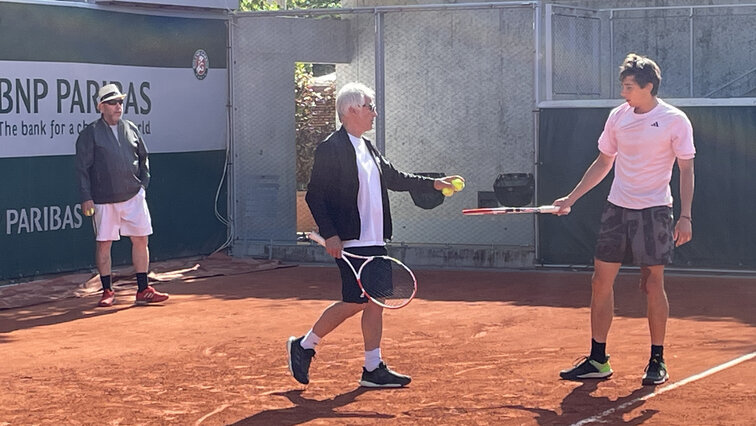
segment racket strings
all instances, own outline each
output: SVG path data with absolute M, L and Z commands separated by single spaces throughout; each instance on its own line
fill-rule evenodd
M 380 257 L 376 257 L 364 265 L 360 274 L 360 282 L 367 295 L 381 304 L 388 307 L 395 307 L 402 306 L 407 303 L 414 295 L 416 288 L 416 282 L 410 271 L 400 263 L 390 258 Z

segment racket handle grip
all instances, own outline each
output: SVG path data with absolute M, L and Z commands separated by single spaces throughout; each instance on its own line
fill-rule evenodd
M 309 239 L 319 244 L 324 247 L 326 246 L 325 239 L 317 233 L 315 232 L 310 232 L 306 234 L 308 238 Z
M 559 211 L 561 207 L 552 205 L 547 205 L 545 206 L 541 206 L 539 209 L 541 213 L 555 213 Z

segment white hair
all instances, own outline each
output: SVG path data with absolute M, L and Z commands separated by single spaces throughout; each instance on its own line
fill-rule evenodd
M 336 99 L 336 109 L 340 120 L 350 107 L 360 107 L 365 104 L 365 98 L 375 99 L 375 94 L 374 90 L 363 84 L 358 82 L 350 82 L 342 87 L 337 94 Z

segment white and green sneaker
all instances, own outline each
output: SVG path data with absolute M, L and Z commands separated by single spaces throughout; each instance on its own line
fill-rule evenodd
M 567 380 L 594 379 L 602 379 L 609 378 L 613 373 L 609 361 L 609 355 L 607 355 L 605 363 L 600 363 L 587 357 L 582 357 L 577 360 L 576 364 L 572 368 L 560 371 L 560 378 Z

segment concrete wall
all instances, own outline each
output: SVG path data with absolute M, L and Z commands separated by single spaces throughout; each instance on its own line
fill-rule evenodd
M 654 58 L 662 68 L 664 78 L 660 93 L 664 98 L 697 97 L 725 98 L 730 97 L 750 97 L 756 95 L 756 31 L 746 31 L 756 27 L 756 8 L 751 0 L 551 0 L 539 2 L 540 6 L 553 5 L 559 16 L 555 18 L 554 29 L 555 42 L 558 48 L 555 52 L 555 89 L 571 88 L 567 92 L 560 90 L 543 99 L 601 99 L 617 97 L 617 67 L 628 52 L 636 52 Z M 464 1 L 344 0 L 343 7 L 353 7 L 434 4 L 464 4 Z M 594 13 L 570 8 L 575 7 L 594 9 Z M 569 15 L 580 16 L 574 23 L 568 20 Z M 709 8 L 708 6 L 736 5 L 736 7 Z M 621 10 L 641 7 L 649 10 Z M 690 6 L 702 6 L 691 11 Z
M 753 4 L 752 0 L 543 0 L 540 4 L 546 4 L 550 3 L 598 9 L 638 7 L 686 6 L 697 5 L 719 5 L 742 4 Z M 486 1 L 476 0 L 463 1 L 457 0 L 357 0 L 342 0 L 342 8 L 406 5 L 454 4 L 475 3 L 483 3 Z
M 477 206 L 478 191 L 492 191 L 493 182 L 499 173 L 533 172 L 534 144 L 533 127 L 535 42 L 533 32 L 533 8 L 490 10 L 431 11 L 384 14 L 385 94 L 384 107 L 386 156 L 402 170 L 413 172 L 440 172 L 465 175 L 468 189 L 449 198 L 438 208 L 428 211 L 417 208 L 407 193 L 390 193 L 394 223 L 394 241 L 402 243 L 513 245 L 533 245 L 532 217 L 511 218 L 504 226 L 487 218 L 463 218 L 460 213 L 463 208 Z M 373 85 L 375 80 L 373 16 L 349 17 L 356 45 L 354 59 L 350 64 L 336 66 L 339 83 L 356 80 Z
M 503 225 L 485 217 L 467 221 L 459 215 L 462 208 L 477 205 L 477 191 L 490 191 L 497 174 L 507 172 L 533 172 L 534 150 L 534 61 L 533 9 L 528 6 L 505 10 L 390 13 L 384 17 L 386 76 L 385 100 L 386 154 L 400 169 L 412 172 L 440 171 L 465 175 L 469 189 L 446 200 L 442 206 L 429 212 L 415 207 L 407 193 L 391 195 L 395 243 L 403 246 L 401 254 L 418 265 L 439 263 L 460 266 L 525 267 L 533 263 L 534 218 L 520 215 Z M 287 256 L 295 236 L 293 100 L 293 65 L 295 61 L 337 62 L 338 87 L 349 81 L 361 81 L 375 88 L 375 22 L 372 14 L 344 14 L 341 21 L 262 17 L 247 17 L 241 13 L 232 20 L 234 133 L 234 255 Z M 297 46 L 302 40 L 341 36 L 343 43 L 320 41 L 311 46 Z M 439 258 L 438 249 L 449 255 Z M 457 254 L 465 246 L 468 254 Z M 313 55 L 311 49 L 316 49 L 323 54 Z
M 552 99 L 617 99 L 616 69 L 626 52 L 635 51 L 656 58 L 663 70 L 662 97 L 687 97 L 692 86 L 697 97 L 732 81 L 754 65 L 754 32 L 741 29 L 755 27 L 753 8 L 701 9 L 693 17 L 693 69 L 690 60 L 689 9 L 653 11 L 613 11 L 586 11 L 560 7 L 553 34 L 546 34 L 546 7 L 538 19 L 533 5 L 472 10 L 402 10 L 383 13 L 384 97 L 380 99 L 385 127 L 385 153 L 401 170 L 416 172 L 443 172 L 467 177 L 467 189 L 445 200 L 441 207 L 428 211 L 416 208 L 407 194 L 391 194 L 394 231 L 393 247 L 417 265 L 453 264 L 457 266 L 517 267 L 531 265 L 535 260 L 536 231 L 533 216 L 471 218 L 460 215 L 461 208 L 477 206 L 479 192 L 489 192 L 498 173 L 535 173 L 537 107 L 544 98 L 547 75 L 546 47 L 552 42 L 553 77 L 567 90 Z M 281 18 L 237 16 L 234 28 L 234 100 L 235 174 L 236 254 L 294 256 L 294 230 L 293 61 L 337 62 L 337 88 L 352 80 L 376 86 L 376 23 L 374 13 L 338 16 L 339 21 Z M 618 7 L 705 4 L 701 2 L 586 1 L 557 3 L 585 7 Z M 740 97 L 750 92 L 754 78 L 749 77 L 718 92 Z M 346 1 L 344 7 L 383 6 L 399 3 Z M 314 57 L 297 45 L 303 42 L 319 53 L 327 45 L 329 54 Z M 307 25 L 325 28 L 325 41 L 313 42 L 320 33 Z M 493 254 L 483 260 L 478 250 Z M 584 168 L 586 163 L 563 167 Z M 535 199 L 536 204 L 553 200 Z
M 294 62 L 346 63 L 351 60 L 351 47 L 348 42 L 349 21 L 326 19 L 311 20 L 276 17 L 257 17 L 250 19 L 240 14 L 232 17 L 233 72 L 232 111 L 233 128 L 232 203 L 235 237 L 232 252 L 236 255 L 260 255 L 259 243 L 271 240 L 293 243 L 296 238 L 296 161 L 294 119 Z
M 756 31 L 743 31 L 756 28 L 756 9 L 751 2 L 737 1 L 565 1 L 553 2 L 555 11 L 553 41 L 561 49 L 555 52 L 555 70 L 554 79 L 560 82 L 574 81 L 574 87 L 580 79 L 582 70 L 567 61 L 577 56 L 579 63 L 595 63 L 600 69 L 600 76 L 592 80 L 598 85 L 592 93 L 580 93 L 578 89 L 567 93 L 552 93 L 554 99 L 598 99 L 617 98 L 618 92 L 617 67 L 628 52 L 636 52 L 653 58 L 661 67 L 663 79 L 659 94 L 664 98 L 709 98 L 752 97 L 756 91 Z M 591 36 L 586 39 L 575 38 L 575 32 L 586 32 L 589 25 L 593 25 Z M 569 9 L 561 6 L 577 6 L 601 9 L 595 12 Z M 650 7 L 646 10 L 621 10 L 634 7 Z M 724 4 L 737 6 L 707 7 Z M 570 21 L 569 15 L 581 17 Z M 583 43 L 574 43 L 573 38 Z

